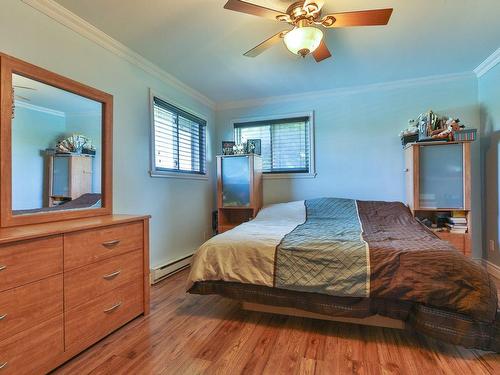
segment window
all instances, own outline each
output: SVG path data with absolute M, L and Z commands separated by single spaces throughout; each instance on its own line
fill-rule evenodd
M 153 97 L 153 129 L 152 133 L 153 137 L 153 141 L 152 174 L 164 174 L 179 173 L 195 175 L 206 175 L 206 121 L 197 117 L 162 100 L 157 97 Z
M 234 128 L 235 142 L 242 143 L 249 139 L 261 139 L 261 153 L 263 165 L 263 172 L 267 174 L 276 174 L 295 173 L 308 174 L 313 173 L 311 142 L 311 131 L 310 116 L 303 116 L 298 117 L 247 122 L 234 122 Z

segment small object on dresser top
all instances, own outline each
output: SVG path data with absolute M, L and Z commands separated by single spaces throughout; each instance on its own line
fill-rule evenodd
M 235 146 L 235 142 L 233 141 L 222 141 L 222 154 L 225 155 L 233 155 L 233 147 Z
M 248 139 L 247 142 L 247 153 L 250 154 L 254 154 L 261 155 L 261 140 L 259 139 Z
M 463 129 L 456 131 L 453 133 L 453 137 L 455 141 L 474 141 L 476 138 L 477 133 L 477 129 Z

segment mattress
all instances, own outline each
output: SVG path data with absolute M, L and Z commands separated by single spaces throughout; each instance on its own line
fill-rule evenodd
M 268 206 L 253 220 L 215 237 L 203 244 L 193 257 L 188 289 L 190 293 L 209 294 L 214 293 L 244 301 L 299 308 L 318 313 L 350 317 L 364 317 L 377 314 L 407 321 L 409 329 L 452 343 L 485 350 L 500 351 L 500 329 L 496 287 L 492 279 L 482 267 L 462 255 L 447 242 L 441 240 L 414 219 L 408 209 L 400 202 L 361 201 L 333 198 L 323 198 Z

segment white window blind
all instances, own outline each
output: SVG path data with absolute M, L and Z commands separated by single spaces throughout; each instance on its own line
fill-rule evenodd
M 234 123 L 235 142 L 241 143 L 250 139 L 261 139 L 261 153 L 264 173 L 310 173 L 310 133 L 309 128 L 310 124 L 309 117 L 294 118 L 274 120 L 239 123 Z
M 153 122 L 154 130 L 153 134 L 154 138 L 153 142 L 154 146 L 154 166 L 156 171 L 176 172 L 206 175 L 206 121 L 203 120 L 156 97 L 153 98 Z

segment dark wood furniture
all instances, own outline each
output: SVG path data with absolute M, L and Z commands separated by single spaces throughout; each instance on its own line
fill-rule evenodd
M 112 215 L 112 96 L 0 53 L 1 86 L 0 91 L 0 136 L 0 175 L 0 374 L 32 374 L 47 373 L 138 316 L 149 314 L 149 216 Z M 16 215 L 12 210 L 12 147 L 11 143 L 12 123 L 12 76 L 13 72 L 98 101 L 102 104 L 102 207 L 98 208 Z
M 449 142 L 443 143 L 431 142 L 423 143 L 408 144 L 404 150 L 405 159 L 406 201 L 414 216 L 434 220 L 437 214 L 457 211 L 462 213 L 467 220 L 467 233 L 453 233 L 449 231 L 436 231 L 437 235 L 444 240 L 448 241 L 467 256 L 472 256 L 471 237 L 472 233 L 471 216 L 471 163 L 470 142 Z
M 262 158 L 258 155 L 251 154 L 247 155 L 225 155 L 217 156 L 217 193 L 218 215 L 218 232 L 222 233 L 233 228 L 242 223 L 250 220 L 255 217 L 262 206 L 263 199 L 262 182 Z

